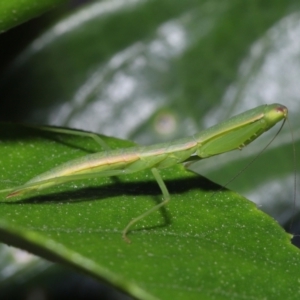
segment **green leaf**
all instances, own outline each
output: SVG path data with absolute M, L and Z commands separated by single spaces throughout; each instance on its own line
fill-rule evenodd
M 297 36 L 299 1 L 280 0 L 268 6 L 264 0 L 231 0 L 221 1 L 142 0 L 116 1 L 97 1 L 59 20 L 55 24 L 29 44 L 12 63 L 0 79 L 0 97 L 5 100 L 0 103 L 0 119 L 13 120 L 78 128 L 132 140 L 145 145 L 190 135 L 233 115 L 262 104 L 277 102 L 287 106 L 290 111 L 289 117 L 298 149 L 300 137 L 297 131 L 300 125 L 298 98 L 300 92 L 298 83 L 299 71 L 299 45 L 293 37 Z M 277 138 L 274 152 L 270 146 L 262 158 L 229 186 L 258 204 L 282 224 L 286 224 L 294 211 L 293 194 L 293 162 L 290 133 L 285 129 Z M 238 154 L 219 156 L 212 163 L 204 160 L 193 170 L 223 185 L 245 166 L 255 153 L 263 148 L 271 137 L 266 136 Z
M 23 1 L 17 0 L 1 0 L 0 5 L 0 33 L 5 31 L 13 27 L 33 18 L 38 16 L 43 13 L 51 9 L 59 4 L 66 2 L 66 0 L 21 0 Z
M 11 201 L 2 193 L 0 215 L 0 237 L 2 241 L 28 250 L 45 258 L 73 266 L 113 285 L 140 299 L 213 299 L 227 299 L 235 297 L 282 299 L 298 299 L 297 286 L 300 263 L 300 255 L 298 250 L 290 244 L 289 237 L 272 218 L 259 211 L 253 203 L 228 190 L 221 191 L 219 187 L 203 178 L 185 170 L 181 165 L 161 171 L 172 198 L 168 206 L 137 223 L 128 235 L 133 243 L 127 244 L 121 237 L 121 232 L 130 220 L 139 215 L 161 200 L 161 191 L 148 170 L 127 176 L 115 178 L 94 178 L 66 184 L 40 191 L 36 194 Z M 59 164 L 95 151 L 98 147 L 92 139 L 42 131 L 15 125 L 1 124 L 1 135 L 0 156 L 7 158 L 1 161 L 1 188 L 10 188 L 24 183 L 33 177 Z M 131 143 L 111 138 L 104 139 L 112 148 L 129 147 Z
M 300 2 L 296 0 L 278 0 L 270 4 L 263 0 L 200 0 L 109 0 L 95 2 L 62 18 L 33 40 L 28 39 L 37 34 L 25 26 L 19 31 L 7 31 L 5 42 L 1 43 L 2 62 L 9 68 L 0 75 L 0 119 L 27 123 L 48 124 L 78 128 L 132 140 L 145 145 L 191 135 L 233 115 L 262 104 L 277 102 L 289 107 L 289 118 L 298 150 L 300 135 L 299 77 L 299 14 Z M 284 128 L 272 145 L 257 161 L 229 186 L 258 204 L 259 208 L 274 216 L 282 224 L 286 224 L 295 210 L 293 201 L 294 183 L 292 144 L 289 130 Z M 272 137 L 265 134 L 240 153 L 233 152 L 202 161 L 192 170 L 220 184 L 226 184 Z M 27 164 L 34 157 L 25 154 L 26 159 L 18 159 L 22 171 L 7 173 L 9 168 L 0 174 L 4 186 L 15 186 L 60 163 L 59 157 L 64 157 L 63 153 L 52 153 L 47 152 L 39 162 L 44 168 L 30 171 L 32 165 L 38 166 L 37 161 Z M 143 185 L 138 197 L 148 190 L 149 197 L 137 203 L 132 202 L 133 191 L 140 190 L 123 184 L 126 177 L 120 179 L 122 195 L 130 196 L 128 207 L 136 210 L 145 200 L 149 208 L 162 196 L 150 173 L 145 172 L 127 179 L 144 182 L 145 174 L 152 185 Z M 168 225 L 161 212 L 146 219 L 129 235 L 135 248 L 137 234 L 148 234 L 152 223 L 166 224 L 165 229 L 172 230 L 176 213 L 171 209 L 176 200 L 177 185 L 171 190 L 172 200 L 167 209 L 171 220 Z M 62 187 L 45 191 L 44 202 L 38 196 L 36 205 L 50 205 L 52 198 Z M 176 169 L 180 178 L 193 175 L 177 168 L 162 173 L 170 186 Z M 247 278 L 250 283 L 263 275 L 262 284 L 272 276 L 256 268 Z M 198 190 L 207 186 L 201 183 L 199 177 L 195 177 L 197 182 L 187 194 L 197 191 L 198 195 L 191 199 L 207 199 Z M 129 220 L 140 213 L 133 211 L 116 226 L 117 237 Z M 215 280 L 214 290 L 221 291 L 226 281 L 220 277 Z M 281 286 L 269 281 L 269 289 L 281 291 Z M 117 190 L 116 183 L 108 179 L 103 184 Z M 291 248 L 285 244 L 279 245 L 280 239 L 274 245 L 283 251 Z M 285 281 L 286 271 L 276 265 L 281 278 Z M 174 285 L 173 290 L 188 291 L 187 286 Z M 27 38 L 28 47 L 24 48 L 24 43 L 17 49 L 17 42 Z M 241 236 L 235 245 L 235 249 L 244 248 Z M 162 266 L 156 278 L 168 275 Z M 236 259 L 236 251 L 231 251 L 228 260 Z M 287 262 L 282 264 L 287 266 L 292 255 L 287 251 Z M 121 194 L 115 193 L 108 199 L 113 201 Z M 75 205 L 70 197 L 61 201 Z M 16 202 L 10 206 L 13 211 L 20 205 Z M 212 200 L 219 197 L 210 193 L 207 197 Z M 20 53 L 12 62 L 10 57 L 14 53 Z M 101 181 L 95 181 L 95 186 L 99 186 L 102 194 Z M 202 295 L 200 282 L 196 296 Z M 222 241 L 228 239 L 223 229 Z M 103 226 L 98 219 L 94 227 Z M 235 295 L 227 293 L 227 299 L 232 299 Z M 180 197 L 186 195 L 186 191 L 179 191 Z M 186 260 L 195 260 L 194 256 L 187 256 Z M 206 256 L 199 252 L 201 259 L 205 261 Z M 82 186 L 93 187 L 92 182 Z M 253 246 L 263 242 L 252 241 Z M 229 265 L 228 271 L 236 274 Z M 9 158 L 1 156 L 0 162 Z M 68 186 L 74 191 L 75 184 Z M 70 159 L 68 150 L 65 159 Z M 21 134 L 15 141 L 23 139 Z M 257 258 L 249 255 L 253 262 Z M 137 231 L 144 226 L 147 230 Z M 141 213 L 147 207 L 140 207 Z M 215 251 L 217 259 L 221 255 Z

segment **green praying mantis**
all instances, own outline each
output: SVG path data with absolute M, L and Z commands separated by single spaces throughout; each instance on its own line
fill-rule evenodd
M 170 142 L 146 146 L 138 146 L 113 150 L 109 149 L 108 145 L 96 134 L 57 128 L 39 128 L 45 130 L 87 136 L 94 139 L 98 143 L 105 149 L 104 151 L 88 155 L 72 160 L 54 168 L 33 178 L 24 184 L 17 187 L 0 191 L 9 193 L 5 198 L 12 198 L 20 195 L 24 195 L 56 185 L 72 181 L 94 177 L 117 176 L 129 174 L 147 169 L 150 169 L 161 190 L 163 197 L 161 202 L 139 216 L 131 220 L 124 229 L 122 233 L 122 237 L 126 242 L 130 242 L 127 235 L 131 227 L 136 223 L 167 204 L 170 199 L 170 195 L 166 186 L 159 172 L 160 169 L 167 168 L 180 163 L 190 163 L 219 154 L 237 149 L 241 149 L 267 131 L 280 121 L 287 119 L 288 113 L 288 109 L 284 106 L 280 104 L 273 104 L 269 105 L 262 105 L 230 118 L 207 129 L 206 129 L 195 135 Z

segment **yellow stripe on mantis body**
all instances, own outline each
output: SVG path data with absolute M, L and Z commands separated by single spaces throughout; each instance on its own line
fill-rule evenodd
M 288 113 L 288 109 L 284 106 L 280 104 L 272 104 L 270 105 L 263 105 L 247 111 L 215 125 L 192 136 L 165 143 L 157 144 L 149 146 L 140 146 L 114 150 L 107 150 L 72 160 L 35 177 L 23 185 L 12 189 L 2 191 L 11 192 L 6 196 L 9 198 L 35 191 L 43 189 L 70 181 L 79 180 L 92 177 L 117 176 L 136 172 L 147 169 L 150 169 L 162 191 L 164 198 L 163 202 L 155 206 L 140 216 L 132 220 L 126 227 L 123 232 L 123 238 L 127 241 L 129 241 L 126 235 L 130 227 L 139 220 L 147 216 L 167 203 L 170 198 L 169 193 L 157 169 L 167 168 L 179 163 L 194 161 L 237 149 L 241 149 L 282 120 L 287 118 Z M 71 133 L 71 130 L 44 128 L 45 130 L 66 133 Z M 93 138 L 103 146 L 104 141 L 99 141 L 99 137 Z M 77 131 L 76 135 L 86 135 Z M 91 132 L 87 135 L 91 137 Z M 106 150 L 110 147 L 105 146 Z

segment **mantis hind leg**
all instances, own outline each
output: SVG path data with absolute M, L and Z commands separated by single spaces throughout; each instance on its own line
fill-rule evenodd
M 84 131 L 69 129 L 56 127 L 38 126 L 40 127 L 26 125 L 26 127 L 28 127 L 32 128 L 46 131 L 51 132 L 66 134 L 84 137 L 91 138 L 99 145 L 105 150 L 111 150 L 111 149 L 107 143 L 100 137 L 96 134 L 91 132 L 84 132 Z
M 170 195 L 166 186 L 159 172 L 156 168 L 152 168 L 151 170 L 162 192 L 163 196 L 163 201 L 160 203 L 156 205 L 144 213 L 137 217 L 131 220 L 128 224 L 124 229 L 122 233 L 122 236 L 124 240 L 128 243 L 130 243 L 130 239 L 126 236 L 131 227 L 136 223 L 159 209 L 164 206 L 168 203 L 170 199 Z

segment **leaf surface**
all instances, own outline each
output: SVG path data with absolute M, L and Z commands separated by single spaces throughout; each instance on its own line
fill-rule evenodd
M 197 175 L 185 170 L 183 165 L 160 171 L 171 194 L 171 201 L 168 206 L 137 223 L 129 234 L 132 244 L 127 244 L 121 237 L 121 232 L 130 220 L 150 208 L 161 199 L 161 193 L 149 170 L 116 178 L 97 178 L 74 182 L 43 190 L 35 194 L 11 201 L 6 200 L 2 192 L 0 215 L 1 241 L 26 249 L 45 258 L 75 267 L 115 286 L 140 299 L 211 299 L 246 298 L 297 299 L 299 295 L 296 288 L 300 264 L 299 251 L 290 244 L 290 238 L 273 219 L 257 209 L 253 203 L 229 190 L 220 191 L 218 186 Z M 66 161 L 100 149 L 91 139 L 61 134 L 44 132 L 15 125 L 2 124 L 0 155 L 7 158 L 1 161 L 1 187 L 6 188 L 25 183 L 30 178 Z M 106 142 L 113 148 L 128 147 L 132 143 L 111 138 L 105 138 Z

